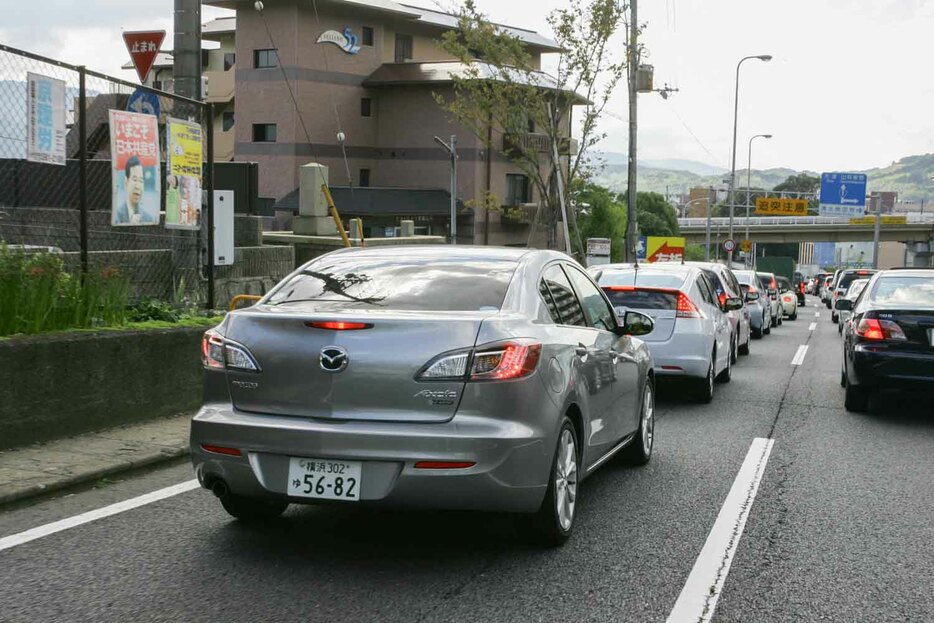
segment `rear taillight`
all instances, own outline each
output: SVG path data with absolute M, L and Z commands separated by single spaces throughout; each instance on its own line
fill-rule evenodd
M 861 338 L 871 341 L 896 340 L 908 340 L 900 326 L 896 323 L 888 320 L 880 320 L 873 318 L 862 318 L 856 328 L 856 332 Z
M 463 381 L 496 381 L 516 379 L 531 375 L 535 370 L 541 355 L 541 344 L 532 340 L 519 339 L 483 346 L 473 349 L 450 353 L 440 356 L 428 364 L 416 377 L 420 381 L 458 380 Z
M 505 342 L 491 347 L 485 347 L 474 355 L 473 364 L 470 379 L 475 381 L 480 380 L 507 380 L 525 377 L 531 374 L 536 369 L 541 353 L 541 344 L 529 341 Z
M 801 282 L 799 285 L 800 292 L 803 294 L 806 290 L 806 287 L 804 282 Z
M 676 314 L 676 318 L 701 318 L 702 316 L 701 312 L 684 292 L 679 292 L 677 301 Z
M 721 293 L 719 296 L 719 302 L 721 307 L 725 306 L 726 305 L 727 297 L 725 293 Z
M 205 332 L 202 338 L 202 364 L 207 368 L 224 369 L 223 345 L 224 346 L 223 340 L 216 331 L 212 329 Z
M 258 372 L 260 369 L 256 361 L 246 348 L 222 337 L 215 329 L 206 331 L 202 338 L 202 362 L 205 368 L 216 369 L 222 369 L 227 368 Z

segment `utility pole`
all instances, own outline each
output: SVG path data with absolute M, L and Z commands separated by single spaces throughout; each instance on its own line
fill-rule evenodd
M 630 25 L 629 42 L 627 58 L 629 78 L 628 82 L 629 92 L 629 137 L 627 215 L 627 227 L 625 240 L 624 261 L 629 262 L 634 261 L 634 256 L 637 222 L 636 210 L 637 194 L 637 105 L 638 33 L 637 0 L 630 0 Z
M 450 244 L 456 245 L 457 227 L 457 213 L 456 209 L 457 199 L 457 135 L 450 135 L 450 143 L 446 143 L 439 137 L 434 135 L 434 140 L 438 143 L 449 153 L 451 162 L 450 187 L 451 202 L 450 203 L 451 216 L 450 227 Z
M 874 226 L 873 253 L 873 269 L 879 269 L 879 252 L 881 227 L 882 205 L 882 195 L 881 192 L 876 194 L 876 216 Z
M 174 0 L 174 34 L 173 67 L 174 89 L 175 94 L 200 101 L 202 97 L 201 80 L 202 71 L 201 60 L 201 5 L 200 0 Z

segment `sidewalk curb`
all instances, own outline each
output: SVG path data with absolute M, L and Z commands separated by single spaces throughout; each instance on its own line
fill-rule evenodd
M 129 461 L 124 461 L 105 467 L 65 476 L 47 484 L 34 485 L 4 494 L 0 494 L 0 508 L 9 504 L 40 496 L 97 480 L 106 477 L 145 467 L 157 465 L 190 455 L 190 447 L 186 444 L 178 447 L 166 447 L 160 450 L 147 452 Z

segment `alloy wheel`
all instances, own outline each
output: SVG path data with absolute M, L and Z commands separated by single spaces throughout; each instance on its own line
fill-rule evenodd
M 651 454 L 654 438 L 654 396 L 652 384 L 647 383 L 644 394 L 642 420 L 642 440 L 644 453 L 647 455 Z
M 578 478 L 576 444 L 571 430 L 566 429 L 562 431 L 559 443 L 558 459 L 556 463 L 555 483 L 556 493 L 555 497 L 558 519 L 563 530 L 569 530 L 573 521 L 576 501 L 577 482 Z

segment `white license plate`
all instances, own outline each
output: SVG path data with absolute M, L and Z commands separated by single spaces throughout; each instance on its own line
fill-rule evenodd
M 289 496 L 348 501 L 358 501 L 361 487 L 362 462 L 308 458 L 300 458 L 290 457 L 287 492 Z

